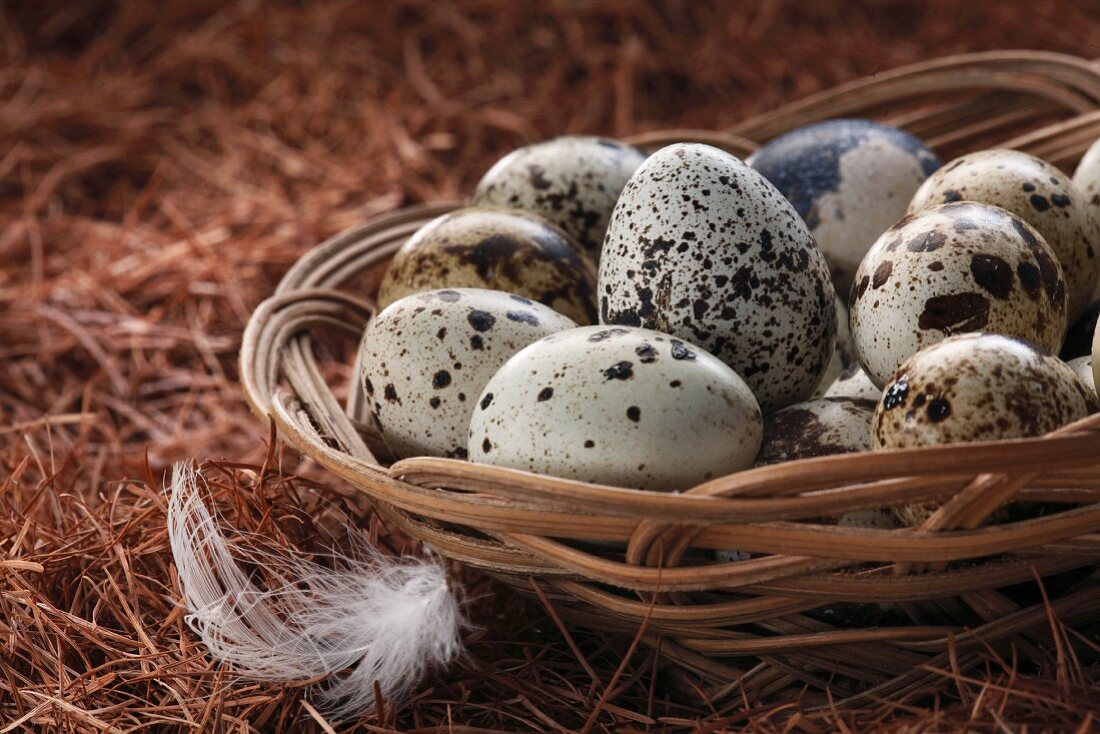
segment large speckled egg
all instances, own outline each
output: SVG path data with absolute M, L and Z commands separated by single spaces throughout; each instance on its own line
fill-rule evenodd
M 514 353 L 543 336 L 576 326 L 572 320 L 523 296 L 482 289 L 445 289 L 407 296 L 386 308 L 367 326 L 361 345 L 361 378 L 373 421 L 387 447 L 398 457 L 423 455 L 466 458 L 468 424 L 478 397 L 495 371 Z
M 918 190 L 910 204 L 909 211 L 914 212 L 948 202 L 967 200 L 999 206 L 1015 214 L 1033 226 L 1043 237 L 1063 266 L 1069 295 L 1068 316 L 1070 324 L 1080 316 L 1089 302 L 1100 278 L 1100 226 L 1089 213 L 1084 195 L 1072 181 L 1053 166 L 1038 158 L 1019 151 L 998 149 L 975 152 L 953 160 L 934 173 Z
M 473 197 L 474 204 L 495 205 L 524 210 L 541 216 L 560 227 L 576 239 L 589 253 L 594 261 L 598 260 L 610 215 L 626 182 L 645 158 L 645 153 L 634 147 L 608 138 L 581 136 L 564 136 L 520 148 L 501 159 L 485 174 L 477 185 Z
M 939 158 L 917 138 L 895 127 L 863 119 L 837 119 L 798 128 L 767 143 L 752 156 L 751 164 L 780 190 L 806 222 L 827 261 L 838 292 L 845 294 L 850 290 L 855 272 L 865 253 L 880 234 L 904 215 L 910 199 L 927 177 L 942 164 Z
M 902 363 L 919 350 L 946 337 L 967 332 L 984 331 L 1025 338 L 1056 354 L 1066 331 L 1066 284 L 1061 266 L 1041 236 L 1021 218 L 995 206 L 964 201 L 934 207 L 909 216 L 883 234 L 868 253 L 858 271 L 850 305 L 852 338 L 865 371 L 876 385 L 883 386 Z
M 517 353 L 488 381 L 469 426 L 469 460 L 601 484 L 653 490 L 679 490 L 751 466 L 760 446 L 762 427 L 761 412 L 749 388 L 731 368 L 698 347 L 665 334 L 642 329 L 615 327 L 583 327 L 548 336 Z
M 1086 385 L 1095 393 L 1096 389 L 1095 375 L 1092 355 L 1069 360 L 1067 364 L 1082 381 Z
M 854 362 L 844 369 L 836 379 L 828 387 L 824 392 L 823 397 L 830 398 L 849 398 L 871 400 L 877 403 L 881 395 L 882 390 L 871 381 L 861 364 Z
M 756 466 L 761 466 L 800 459 L 864 451 L 869 449 L 871 423 L 877 403 L 873 400 L 845 398 L 821 398 L 789 406 L 772 414 L 765 419 L 762 445 L 756 461 Z
M 534 215 L 498 208 L 469 207 L 446 214 L 424 225 L 396 253 L 380 285 L 379 304 L 382 308 L 410 294 L 444 288 L 473 287 L 504 291 L 524 296 L 548 306 L 582 324 L 594 323 L 597 319 L 595 305 L 595 267 L 578 243 L 561 229 Z
M 1002 335 L 975 333 L 949 338 L 920 351 L 903 364 L 886 387 L 875 414 L 872 433 L 873 449 L 898 449 L 954 443 L 1040 436 L 1094 412 L 1097 398 L 1068 365 L 1027 342 Z
M 653 153 L 629 181 L 612 215 L 600 265 L 598 289 L 601 323 L 646 327 L 666 332 L 699 344 L 732 367 L 750 385 L 765 413 L 808 398 L 820 382 L 832 356 L 836 334 L 835 294 L 825 261 L 804 223 L 786 199 L 757 172 L 723 150 L 700 144 L 675 144 Z

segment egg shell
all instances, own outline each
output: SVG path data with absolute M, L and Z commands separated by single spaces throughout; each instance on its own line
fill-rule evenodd
M 717 550 L 715 553 L 715 560 L 719 562 L 736 562 L 748 560 L 751 558 L 751 554 L 745 551 L 733 550 Z
M 883 391 L 871 381 L 861 364 L 857 362 L 846 367 L 824 393 L 823 397 L 830 398 L 849 398 L 871 400 L 877 403 Z
M 930 174 L 942 165 L 942 161 L 917 138 L 895 127 L 863 119 L 836 119 L 798 128 L 767 143 L 753 155 L 751 165 L 765 176 L 794 206 L 800 216 L 805 220 L 827 261 L 838 292 L 848 294 L 856 271 L 864 255 L 879 235 L 904 215 L 910 199 Z
M 836 524 L 843 527 L 889 530 L 897 528 L 900 524 L 897 516 L 891 508 L 869 508 L 860 510 L 855 510 L 842 514 Z
M 492 377 L 481 396 L 469 427 L 469 458 L 473 461 L 601 484 L 652 490 L 679 490 L 751 466 L 760 446 L 762 427 L 761 412 L 749 388 L 733 370 L 698 347 L 665 334 L 642 329 L 598 326 L 574 329 L 546 337 L 517 353 Z
M 1073 182 L 1055 167 L 1038 158 L 1019 151 L 995 149 L 971 153 L 951 161 L 929 177 L 910 201 L 909 211 L 914 212 L 944 203 L 965 200 L 1000 206 L 1027 221 L 1041 234 L 1063 266 L 1069 295 L 1068 318 L 1070 323 L 1077 319 L 1091 300 L 1100 279 L 1100 226 L 1085 204 L 1085 196 Z
M 597 319 L 595 304 L 595 266 L 577 242 L 559 228 L 534 215 L 499 208 L 469 207 L 443 215 L 424 225 L 396 253 L 380 285 L 379 306 L 384 307 L 408 295 L 429 290 L 466 287 L 506 291 L 535 300 L 582 324 L 594 323 Z
M 852 338 L 861 362 L 872 382 L 882 387 L 901 364 L 919 350 L 946 337 L 967 332 L 984 331 L 1025 338 L 1056 354 L 1066 331 L 1066 285 L 1060 264 L 1040 235 L 1022 219 L 998 207 L 965 201 L 938 206 L 910 215 L 882 235 L 860 265 L 850 304 Z
M 1090 414 L 1097 408 L 1097 397 L 1065 363 L 1025 341 L 1000 335 L 978 333 L 948 338 L 919 352 L 903 364 L 885 388 L 873 420 L 872 445 L 874 449 L 898 449 L 954 443 L 1040 436 Z
M 825 261 L 806 227 L 792 207 L 765 178 L 733 156 L 709 145 L 676 143 L 652 154 L 630 179 L 612 215 L 599 270 L 600 319 L 602 323 L 653 328 L 699 344 L 736 370 L 752 389 L 765 413 L 808 398 L 820 382 L 834 351 L 836 332 L 835 294 Z
M 835 349 L 826 369 L 817 387 L 810 397 L 812 399 L 823 397 L 828 388 L 839 376 L 845 369 L 840 353 L 839 347 Z
M 846 367 L 857 361 L 858 357 L 852 341 L 850 329 L 850 314 L 845 300 L 838 297 L 835 301 L 835 306 L 837 317 L 837 338 L 836 349 L 844 366 Z
M 585 136 L 563 136 L 520 148 L 501 159 L 484 175 L 477 185 L 472 199 L 475 204 L 504 206 L 537 214 L 560 227 L 578 241 L 586 250 L 594 262 L 598 261 L 610 215 L 626 182 L 645 158 L 645 153 L 634 147 L 608 138 Z
M 1091 355 L 1093 338 L 1100 315 L 1100 299 L 1091 303 L 1084 313 L 1068 330 L 1059 355 L 1064 360 L 1068 361 L 1074 358 Z
M 466 457 L 468 425 L 479 395 L 499 366 L 525 346 L 549 334 L 576 326 L 574 321 L 522 296 L 483 289 L 444 289 L 407 296 L 386 308 L 367 326 L 361 345 L 361 379 L 373 421 L 387 447 L 398 457 L 421 456 Z
M 871 423 L 876 407 L 876 401 L 848 398 L 821 398 L 789 406 L 768 416 L 765 420 L 762 445 L 755 464 L 761 466 L 808 458 L 864 451 L 869 450 Z
M 1096 388 L 1093 359 L 1091 355 L 1072 359 L 1066 363 L 1095 394 Z
M 1096 226 L 1100 228 L 1100 139 L 1096 139 L 1078 164 L 1073 177 L 1073 183 L 1080 189 L 1091 212 Z M 1100 298 L 1100 280 L 1094 294 L 1094 298 Z
M 811 398 L 817 398 L 824 397 L 827 390 L 832 386 L 857 358 L 851 340 L 849 325 L 848 311 L 841 298 L 836 298 L 836 304 L 838 333 L 837 334 L 837 342 L 827 368 Z
M 1094 385 L 1100 385 L 1100 323 L 1094 330 L 1094 336 L 1091 356 L 1093 361 L 1094 381 Z

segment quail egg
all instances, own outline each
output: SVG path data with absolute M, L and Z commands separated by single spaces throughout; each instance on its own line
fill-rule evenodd
M 1100 225 L 1085 206 L 1085 196 L 1078 187 L 1055 167 L 1036 157 L 1014 150 L 987 150 L 969 154 L 951 161 L 929 177 L 913 197 L 908 210 L 914 212 L 944 203 L 966 200 L 999 206 L 1015 214 L 1033 226 L 1042 236 L 1053 251 L 1064 269 L 1069 296 L 1068 317 L 1070 324 L 1077 319 L 1091 300 L 1100 275 Z
M 600 484 L 651 490 L 683 490 L 710 479 L 750 467 L 760 447 L 763 420 L 757 402 L 743 380 L 726 365 L 697 346 L 662 333 L 636 328 L 588 326 L 550 335 L 521 350 L 494 375 L 480 395 L 469 427 L 469 460 Z
M 560 227 L 576 239 L 596 262 L 599 256 L 610 214 L 625 183 L 645 158 L 645 153 L 634 147 L 608 138 L 579 136 L 565 136 L 523 147 L 502 158 L 487 172 L 476 186 L 473 202 L 480 205 L 495 205 L 524 210 L 541 216 Z
M 398 457 L 423 455 L 465 458 L 469 420 L 481 391 L 500 365 L 526 345 L 552 333 L 574 327 L 574 321 L 523 296 L 482 289 L 445 289 L 410 295 L 386 307 L 367 327 L 361 345 L 361 379 L 374 424 L 386 446 Z
M 1094 385 L 1100 385 L 1100 325 L 1095 330 L 1091 358 L 1092 356 L 1094 375 Z
M 838 397 L 817 399 L 789 406 L 770 415 L 765 420 L 762 446 L 755 463 L 760 466 L 807 458 L 863 451 L 869 448 L 871 423 L 876 407 L 876 401 L 863 399 Z
M 751 165 L 768 179 L 794 206 L 800 216 L 805 220 L 827 261 L 838 293 L 848 294 L 859 262 L 877 237 L 905 214 L 907 204 L 924 180 L 942 164 L 939 158 L 917 138 L 895 127 L 863 119 L 840 119 L 826 121 L 793 130 L 767 143 L 753 155 Z
M 1093 358 L 1091 355 L 1070 360 L 1066 363 L 1082 381 L 1085 384 L 1095 393 L 1096 387 L 1093 363 Z
M 797 212 L 765 178 L 733 156 L 709 145 L 678 143 L 655 152 L 630 178 L 611 217 L 599 270 L 598 290 L 601 323 L 657 329 L 701 345 L 733 368 L 750 385 L 765 413 L 810 397 L 821 380 L 834 350 L 836 334 L 835 294 L 825 261 Z
M 1060 353 L 1062 359 L 1068 361 L 1075 358 L 1091 354 L 1093 337 L 1100 314 L 1100 299 L 1091 303 L 1082 316 L 1074 323 L 1069 328 Z
M 823 397 L 825 392 L 828 388 L 839 376 L 845 369 L 839 350 L 835 348 L 827 367 L 817 387 L 810 397 L 813 399 Z
M 996 440 L 1042 435 L 1096 411 L 1097 397 L 1068 365 L 1024 340 L 996 334 L 976 333 L 952 337 L 921 350 L 906 361 L 891 378 L 875 411 L 871 443 L 874 449 L 896 449 L 964 442 Z
M 548 306 L 582 324 L 595 323 L 595 267 L 578 243 L 559 228 L 540 218 L 523 212 L 497 208 L 469 207 L 446 214 L 424 225 L 396 253 L 380 285 L 379 304 L 381 308 L 412 293 L 445 288 L 473 287 L 504 291 L 524 296 Z
M 823 396 L 827 398 L 849 398 L 871 400 L 877 403 L 883 392 L 870 379 L 860 363 L 854 362 L 844 369 L 832 384 L 825 391 Z
M 835 303 L 837 314 L 837 341 L 834 351 L 827 368 L 812 397 L 817 398 L 824 397 L 825 393 L 857 359 L 851 340 L 849 325 L 848 310 L 841 299 L 837 298 Z
M 1095 216 L 1100 218 L 1100 139 L 1097 139 L 1090 147 L 1077 166 L 1073 178 L 1074 183 L 1084 195 Z
M 881 236 L 860 265 L 850 304 L 852 338 L 864 369 L 873 383 L 882 387 L 905 360 L 921 349 L 948 336 L 969 332 L 986 331 L 1025 338 L 1056 354 L 1066 331 L 1066 286 L 1062 268 L 1040 234 L 1019 217 L 999 207 L 964 201 L 934 207 L 907 217 Z
M 863 528 L 888 530 L 897 528 L 900 524 L 896 514 L 891 508 L 868 508 L 859 510 L 855 510 L 844 513 L 838 518 L 837 525 L 842 527 Z

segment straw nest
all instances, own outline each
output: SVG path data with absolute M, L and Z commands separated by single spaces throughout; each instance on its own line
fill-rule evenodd
M 1100 578 L 1093 571 L 1100 554 L 1100 416 L 1090 417 L 1041 438 L 820 458 L 766 467 L 718 478 L 677 495 L 599 486 L 446 459 L 413 457 L 387 466 L 363 414 L 362 397 L 353 385 L 344 405 L 324 380 L 317 339 L 332 330 L 358 337 L 375 312 L 374 303 L 346 289 L 366 273 L 377 273 L 418 226 L 455 206 L 447 203 L 404 209 L 336 236 L 304 256 L 253 314 L 243 340 L 240 376 L 255 414 L 273 420 L 281 438 L 369 497 L 382 517 L 442 553 L 505 581 L 524 594 L 545 594 L 567 620 L 582 626 L 635 632 L 668 659 L 706 680 L 709 700 L 727 693 L 770 699 L 808 690 L 853 704 L 909 694 L 928 684 L 937 669 L 963 669 L 1011 641 L 1025 656 L 1051 640 L 1050 614 L 1070 626 L 1091 624 L 1100 612 Z M 954 56 L 909 66 L 820 93 L 721 131 L 675 130 L 635 136 L 630 142 L 652 149 L 681 140 L 704 141 L 744 157 L 765 140 L 800 125 L 838 116 L 869 116 L 899 125 L 937 146 L 959 149 L 996 146 L 1019 148 L 1067 167 L 1100 135 L 1100 66 L 1069 55 L 1027 52 L 997 52 Z M 918 499 L 942 500 L 942 507 L 919 528 L 889 531 L 821 524 L 824 516 Z M 1010 500 L 1060 503 L 1061 511 L 987 527 L 982 522 Z M 716 563 L 706 549 L 738 548 L 753 553 L 749 560 Z M 617 541 L 623 550 L 591 545 L 590 541 Z

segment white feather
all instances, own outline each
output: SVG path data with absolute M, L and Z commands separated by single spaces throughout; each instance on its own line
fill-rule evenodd
M 198 485 L 202 475 L 183 463 L 174 466 L 168 515 L 168 530 L 189 624 L 216 658 L 232 664 L 243 676 L 262 680 L 299 682 L 341 673 L 318 692 L 321 705 L 335 718 L 345 718 L 369 711 L 375 703 L 373 686 L 376 681 L 386 698 L 401 698 L 431 666 L 445 666 L 462 652 L 461 631 L 466 626 L 455 594 L 449 589 L 444 568 L 436 559 L 400 559 L 382 555 L 364 542 L 352 556 L 336 555 L 333 569 L 301 558 L 286 557 L 230 543 L 204 501 Z M 242 568 L 242 562 L 273 570 L 274 586 L 258 586 Z

